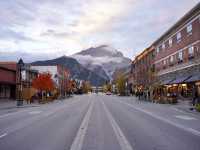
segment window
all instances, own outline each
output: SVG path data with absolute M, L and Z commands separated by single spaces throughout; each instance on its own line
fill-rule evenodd
M 169 39 L 169 47 L 173 46 L 172 45 L 172 39 Z
M 180 51 L 178 54 L 178 58 L 179 60 L 183 60 L 183 51 Z
M 158 54 L 160 50 L 158 46 L 156 50 L 157 52 Z
M 189 56 L 193 56 L 194 54 L 194 47 L 192 46 L 190 46 L 188 50 L 188 52 Z
M 177 42 L 179 43 L 181 40 L 181 33 L 179 33 L 181 32 L 177 33 Z
M 162 44 L 162 49 L 165 49 L 165 43 Z
M 166 65 L 166 60 L 165 61 L 164 59 L 163 64 Z
M 174 59 L 173 56 L 170 56 L 170 63 L 173 63 Z
M 187 33 L 191 34 L 192 32 L 192 24 L 189 24 L 187 27 Z

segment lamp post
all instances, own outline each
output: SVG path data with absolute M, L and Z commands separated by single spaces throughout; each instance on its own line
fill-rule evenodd
M 125 85 L 125 95 L 128 96 L 128 82 L 126 80 Z
M 19 87 L 18 88 L 19 94 L 17 102 L 17 106 L 22 106 L 23 105 L 22 94 L 22 87 L 23 89 L 22 84 L 22 70 L 24 66 L 24 63 L 22 59 L 20 57 L 20 59 L 17 64 L 17 68 L 19 72 Z

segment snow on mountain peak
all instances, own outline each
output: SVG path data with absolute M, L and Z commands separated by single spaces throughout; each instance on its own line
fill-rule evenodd
M 123 54 L 115 49 L 107 45 L 103 45 L 96 47 L 92 47 L 88 49 L 82 51 L 71 56 L 74 58 L 80 63 L 87 68 L 91 70 L 93 70 L 94 66 L 101 66 L 102 68 L 110 78 L 111 80 L 113 72 L 118 68 L 121 68 L 130 65 L 131 61 L 131 60 L 123 56 Z

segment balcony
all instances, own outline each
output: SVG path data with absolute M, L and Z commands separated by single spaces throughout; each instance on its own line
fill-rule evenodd
M 196 58 L 198 59 L 191 59 L 190 61 L 183 63 L 179 63 L 175 65 L 169 67 L 165 69 L 159 70 L 157 73 L 158 76 L 166 74 L 172 72 L 184 69 L 190 67 L 197 65 L 200 65 L 200 58 Z

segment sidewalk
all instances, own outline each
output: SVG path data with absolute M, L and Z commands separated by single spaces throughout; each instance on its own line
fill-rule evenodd
M 32 107 L 36 107 L 40 105 L 37 103 L 27 104 L 27 102 L 25 101 L 23 102 L 23 106 L 17 106 L 17 101 L 15 100 L 2 100 L 1 98 L 0 103 L 0 110 L 7 109 L 17 108 Z
M 183 111 L 196 114 L 200 115 L 200 112 L 199 112 L 194 109 L 194 105 L 193 107 L 191 101 L 187 100 L 178 100 L 178 103 L 173 106 L 174 107 L 182 111 Z

